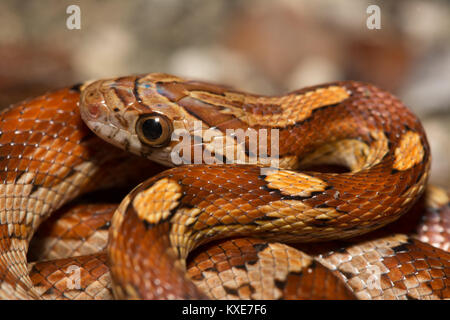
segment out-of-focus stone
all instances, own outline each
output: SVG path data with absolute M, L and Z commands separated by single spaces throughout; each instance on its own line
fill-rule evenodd
M 405 79 L 410 68 L 413 58 L 410 53 L 406 44 L 398 35 L 388 35 L 385 31 L 381 36 L 380 32 L 376 37 L 358 37 L 345 39 L 347 43 L 345 65 L 348 79 L 352 79 L 371 82 L 387 90 L 396 92 Z
M 442 1 L 420 1 L 415 0 L 404 2 L 399 11 L 400 26 L 408 37 L 410 37 L 420 44 L 416 49 L 421 50 L 427 49 L 439 42 L 449 40 L 450 20 L 450 6 Z
M 344 72 L 337 62 L 318 56 L 304 59 L 299 64 L 291 73 L 288 85 L 289 90 L 295 90 L 304 87 L 337 80 L 343 78 Z
M 432 183 L 443 187 L 450 190 L 450 146 L 449 142 L 450 132 L 450 115 L 447 116 L 433 117 L 422 121 L 423 124 L 428 137 L 432 154 L 432 161 L 430 181 Z
M 121 75 L 125 75 L 130 72 L 128 66 L 128 62 L 132 60 L 132 55 L 136 47 L 136 42 L 132 34 L 123 29 L 114 27 L 114 25 L 107 25 L 94 33 L 88 33 L 82 43 L 76 49 L 74 53 L 72 62 L 74 69 L 77 73 L 77 77 L 86 79 L 93 78 L 111 77 Z
M 1 44 L 3 45 L 16 42 L 23 41 L 24 37 L 25 30 L 19 13 L 14 11 L 5 3 L 1 2 L 0 5 L 0 36 Z
M 189 78 L 213 81 L 217 83 L 222 83 L 243 90 L 267 94 L 276 93 L 273 87 L 262 75 L 257 68 L 252 65 L 251 61 L 246 60 L 242 55 L 220 46 L 212 47 L 188 47 L 175 52 L 169 59 L 168 68 L 169 72 Z
M 282 90 L 286 89 L 292 70 L 306 57 L 314 56 L 318 54 L 324 56 L 339 56 L 339 49 L 340 43 L 338 38 L 333 36 L 334 32 L 327 29 L 316 20 L 301 10 L 294 10 L 283 2 L 264 2 L 265 6 L 256 6 L 250 3 L 230 21 L 225 44 L 231 48 L 239 52 L 258 68 Z
M 41 94 L 48 90 L 59 88 L 69 85 L 73 85 L 74 77 L 72 67 L 69 60 L 69 53 L 56 47 L 50 48 L 44 48 L 32 45 L 26 46 L 7 45 L 0 47 L 0 109 L 18 101 Z
M 405 82 L 400 95 L 407 105 L 421 117 L 438 112 L 445 112 L 450 115 L 450 45 L 447 45 L 444 49 L 432 54 L 427 55 L 416 61 L 416 65 L 411 74 L 408 81 Z

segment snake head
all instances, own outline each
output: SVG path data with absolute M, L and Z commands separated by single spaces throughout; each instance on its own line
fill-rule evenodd
M 173 139 L 173 132 L 181 130 L 192 131 L 192 124 L 188 114 L 176 104 L 158 92 L 157 83 L 161 81 L 175 81 L 181 79 L 163 74 L 148 74 L 144 76 L 133 76 L 95 81 L 86 84 L 81 87 L 81 96 L 79 105 L 82 118 L 89 128 L 104 140 L 120 148 L 145 157 L 162 164 L 172 166 L 171 152 L 178 141 Z

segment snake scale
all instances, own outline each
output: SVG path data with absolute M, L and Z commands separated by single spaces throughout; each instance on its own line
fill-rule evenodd
M 441 299 L 450 297 L 449 210 L 448 193 L 430 186 L 424 196 L 430 165 L 430 150 L 421 122 L 394 96 L 372 85 L 353 81 L 336 82 L 306 88 L 280 96 L 263 96 L 246 93 L 227 87 L 155 73 L 95 81 L 49 93 L 9 107 L 0 114 L 0 173 L 2 180 L 0 202 L 0 297 L 6 299 L 111 299 L 203 299 L 208 298 L 283 299 Z M 252 129 L 257 138 L 264 132 L 276 129 L 278 146 L 274 149 L 272 136 L 268 136 L 268 156 L 277 156 L 277 167 L 271 167 L 254 155 L 250 140 L 239 141 L 229 130 Z M 71 200 L 96 190 L 137 185 L 119 204 L 67 205 Z M 193 138 L 179 155 L 189 164 L 174 167 L 173 155 L 180 142 L 172 134 L 181 130 Z M 70 278 L 64 268 L 77 266 L 81 280 L 76 288 L 67 285 Z M 225 141 L 226 148 L 212 148 L 212 142 L 201 135 L 205 130 L 213 133 L 216 141 Z M 195 152 L 199 149 L 217 162 L 196 163 Z M 337 165 L 349 168 L 340 172 L 313 169 L 322 165 Z M 241 152 L 246 163 L 233 163 L 229 156 Z M 173 167 L 163 171 L 161 165 Z

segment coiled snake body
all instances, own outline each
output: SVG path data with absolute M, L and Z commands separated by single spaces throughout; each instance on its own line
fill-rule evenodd
M 430 162 L 430 151 L 424 131 L 418 119 L 395 97 L 371 85 L 350 81 L 333 83 L 307 88 L 281 96 L 269 97 L 245 93 L 229 88 L 163 74 L 149 74 L 94 82 L 48 94 L 12 107 L 1 114 L 0 150 L 3 182 L 0 212 L 0 295 L 5 298 L 38 298 L 45 294 L 29 276 L 26 255 L 29 242 L 40 223 L 58 208 L 77 196 L 95 189 L 130 184 L 151 175 L 155 167 L 145 158 L 173 167 L 173 153 L 180 144 L 172 135 L 181 130 L 193 138 L 180 155 L 185 161 L 193 163 L 196 148 L 225 163 L 231 162 L 225 148 L 212 150 L 211 141 L 201 136 L 201 131 L 209 130 L 234 153 L 242 151 L 248 164 L 191 164 L 169 169 L 143 182 L 127 195 L 115 212 L 109 231 L 108 257 L 95 258 L 109 263 L 115 298 L 171 299 L 200 298 L 393 298 L 449 298 L 449 253 L 402 234 L 386 234 L 360 240 L 340 248 L 318 245 L 314 247 L 297 246 L 315 257 L 274 241 L 289 243 L 323 242 L 360 236 L 394 222 L 410 209 L 425 190 Z M 276 128 L 278 136 L 278 168 L 269 168 L 251 151 L 249 139 L 240 144 L 235 135 L 227 135 L 227 129 L 254 129 L 256 136 Z M 444 219 L 448 214 L 448 198 L 445 192 L 437 191 L 438 196 L 429 196 L 428 205 Z M 307 168 L 321 164 L 336 164 L 348 167 L 350 172 L 317 172 Z M 378 280 L 376 287 L 367 285 L 367 272 L 374 269 Z M 276 154 L 268 134 L 268 156 Z M 203 253 L 192 250 L 211 242 Z M 186 264 L 187 255 L 193 252 L 193 258 Z M 407 263 L 416 269 L 411 271 L 404 267 Z M 78 99 L 82 120 L 78 113 Z

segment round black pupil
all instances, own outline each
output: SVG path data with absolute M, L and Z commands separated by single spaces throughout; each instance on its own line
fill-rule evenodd
M 144 121 L 142 126 L 142 130 L 145 137 L 151 140 L 154 140 L 159 138 L 162 134 L 162 127 L 160 123 L 158 118 L 152 118 Z

